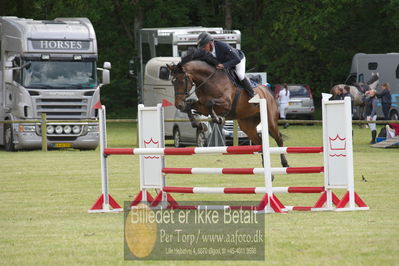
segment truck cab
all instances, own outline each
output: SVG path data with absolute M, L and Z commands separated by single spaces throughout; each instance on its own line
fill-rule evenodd
M 13 17 L 0 17 L 1 54 L 0 63 L 0 120 L 17 121 L 13 123 L 0 124 L 0 145 L 4 145 L 6 150 L 33 149 L 40 148 L 42 131 L 46 129 L 48 148 L 63 148 L 68 147 L 82 149 L 95 149 L 98 144 L 99 135 L 96 110 L 94 106 L 100 102 L 100 90 L 101 86 L 109 83 L 109 70 L 111 66 L 110 62 L 105 62 L 103 68 L 97 68 L 97 47 L 96 36 L 91 22 L 86 18 L 57 18 L 53 20 L 36 20 Z M 39 120 L 44 112 L 47 117 L 47 128 L 42 129 L 39 123 L 23 122 L 28 121 Z M 102 84 L 98 81 L 97 70 L 102 70 Z

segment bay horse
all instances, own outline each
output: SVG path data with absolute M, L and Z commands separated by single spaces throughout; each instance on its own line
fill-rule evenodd
M 177 65 L 167 65 L 171 73 L 175 94 L 175 107 L 188 115 L 193 127 L 201 128 L 201 123 L 195 120 L 192 110 L 204 115 L 210 115 L 213 121 L 220 124 L 223 123 L 223 118 L 230 119 L 237 119 L 240 129 L 245 132 L 254 145 L 259 145 L 263 144 L 261 138 L 258 134 L 256 127 L 260 122 L 260 110 L 259 105 L 248 102 L 250 98 L 246 91 L 236 86 L 230 78 L 225 70 L 217 70 L 215 66 L 219 63 L 210 53 L 200 49 L 192 48 L 188 52 Z M 279 114 L 277 104 L 273 96 L 264 86 L 259 86 L 253 89 L 259 97 L 267 100 L 269 133 L 276 142 L 279 147 L 283 147 L 283 138 L 278 128 L 278 122 Z M 199 100 L 186 100 L 191 95 L 190 92 L 195 85 L 195 95 Z M 282 167 L 288 167 L 288 163 L 283 153 L 280 156 Z
M 370 90 L 374 90 L 376 89 L 379 82 L 379 73 L 375 73 L 373 72 L 370 79 L 367 83 L 355 83 L 356 86 L 350 86 L 349 85 L 350 90 L 349 92 L 353 97 L 353 104 L 354 106 L 358 106 L 360 107 L 359 114 L 359 118 L 363 120 L 363 116 L 366 99 L 365 94 L 365 92 Z M 333 96 L 333 98 L 339 98 L 339 96 L 343 91 L 345 86 L 349 86 L 347 85 L 343 84 L 338 84 L 333 87 L 330 92 Z

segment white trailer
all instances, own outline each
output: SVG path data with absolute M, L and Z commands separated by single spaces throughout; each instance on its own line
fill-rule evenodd
M 36 20 L 5 16 L 0 18 L 1 57 L 0 62 L 0 120 L 20 121 L 27 120 L 38 120 L 44 112 L 49 120 L 45 129 L 41 129 L 40 124 L 28 123 L 12 123 L 6 124 L 0 123 L 0 145 L 4 145 L 6 150 L 10 151 L 18 149 L 36 149 L 41 147 L 41 131 L 46 129 L 47 135 L 48 148 L 69 147 L 83 149 L 96 149 L 99 140 L 98 123 L 83 122 L 83 120 L 96 119 L 97 115 L 96 111 L 93 107 L 100 101 L 100 87 L 109 83 L 109 70 L 111 66 L 109 62 L 104 62 L 104 69 L 96 68 L 97 54 L 97 47 L 96 36 L 91 22 L 86 18 L 57 18 L 53 20 Z M 102 84 L 97 81 L 97 69 L 102 71 Z M 74 120 L 74 122 L 58 123 L 52 123 L 51 120 Z
M 379 84 L 386 83 L 386 82 L 391 85 L 392 105 L 389 115 L 391 120 L 399 120 L 399 53 L 375 54 L 370 54 L 358 53 L 354 55 L 352 60 L 352 64 L 350 73 L 346 80 L 345 84 L 351 85 L 356 82 L 365 82 L 371 78 L 371 72 L 378 72 L 380 76 Z M 383 117 L 382 109 L 380 103 L 377 112 L 378 117 Z

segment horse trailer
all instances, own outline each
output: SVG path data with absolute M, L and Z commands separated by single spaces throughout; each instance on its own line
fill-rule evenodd
M 356 53 L 352 60 L 352 64 L 350 73 L 345 82 L 345 84 L 350 85 L 360 82 L 364 82 L 370 79 L 373 72 L 379 72 L 379 85 L 385 83 L 389 83 L 391 87 L 392 105 L 390 110 L 389 117 L 392 120 L 399 120 L 399 106 L 399 53 L 375 54 Z M 378 117 L 383 117 L 381 104 L 379 102 L 377 113 Z

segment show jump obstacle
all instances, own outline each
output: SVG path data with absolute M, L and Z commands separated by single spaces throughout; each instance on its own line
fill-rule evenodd
M 163 108 L 161 104 L 154 107 L 138 106 L 139 148 L 106 148 L 105 108 L 103 107 L 99 110 L 100 122 L 100 136 L 102 187 L 102 195 L 88 212 L 99 212 L 120 211 L 120 207 L 108 193 L 107 159 L 108 155 L 140 155 L 140 191 L 131 204 L 132 207 L 144 201 L 154 207 L 161 206 L 172 208 L 199 208 L 203 206 L 182 206 L 172 197 L 170 193 L 254 194 L 264 194 L 258 206 L 222 206 L 226 208 L 240 208 L 251 209 L 257 212 L 268 213 L 276 212 L 283 213 L 290 210 L 311 211 L 341 211 L 368 210 L 369 208 L 354 191 L 352 135 L 352 128 L 350 107 L 351 103 L 349 98 L 339 101 L 328 101 L 329 95 L 324 93 L 322 102 L 323 120 L 323 147 L 269 147 L 269 141 L 266 100 L 255 97 L 250 100 L 254 103 L 259 103 L 261 111 L 262 139 L 262 145 L 246 146 L 216 147 L 164 148 L 164 121 Z M 262 153 L 265 168 L 165 168 L 165 157 L 170 155 L 225 154 L 255 154 Z M 264 187 L 175 187 L 166 185 L 166 178 L 167 174 L 183 174 L 187 175 L 208 174 L 262 175 L 264 179 Z M 270 154 L 286 154 L 288 153 L 324 153 L 324 166 L 316 167 L 299 167 L 271 168 Z M 324 173 L 324 187 L 273 187 L 272 180 L 272 174 L 305 174 Z M 286 206 L 274 195 L 278 193 L 317 193 L 321 195 L 313 206 Z M 347 189 L 341 200 L 334 194 L 333 189 Z M 147 189 L 156 189 L 160 192 L 153 198 Z

